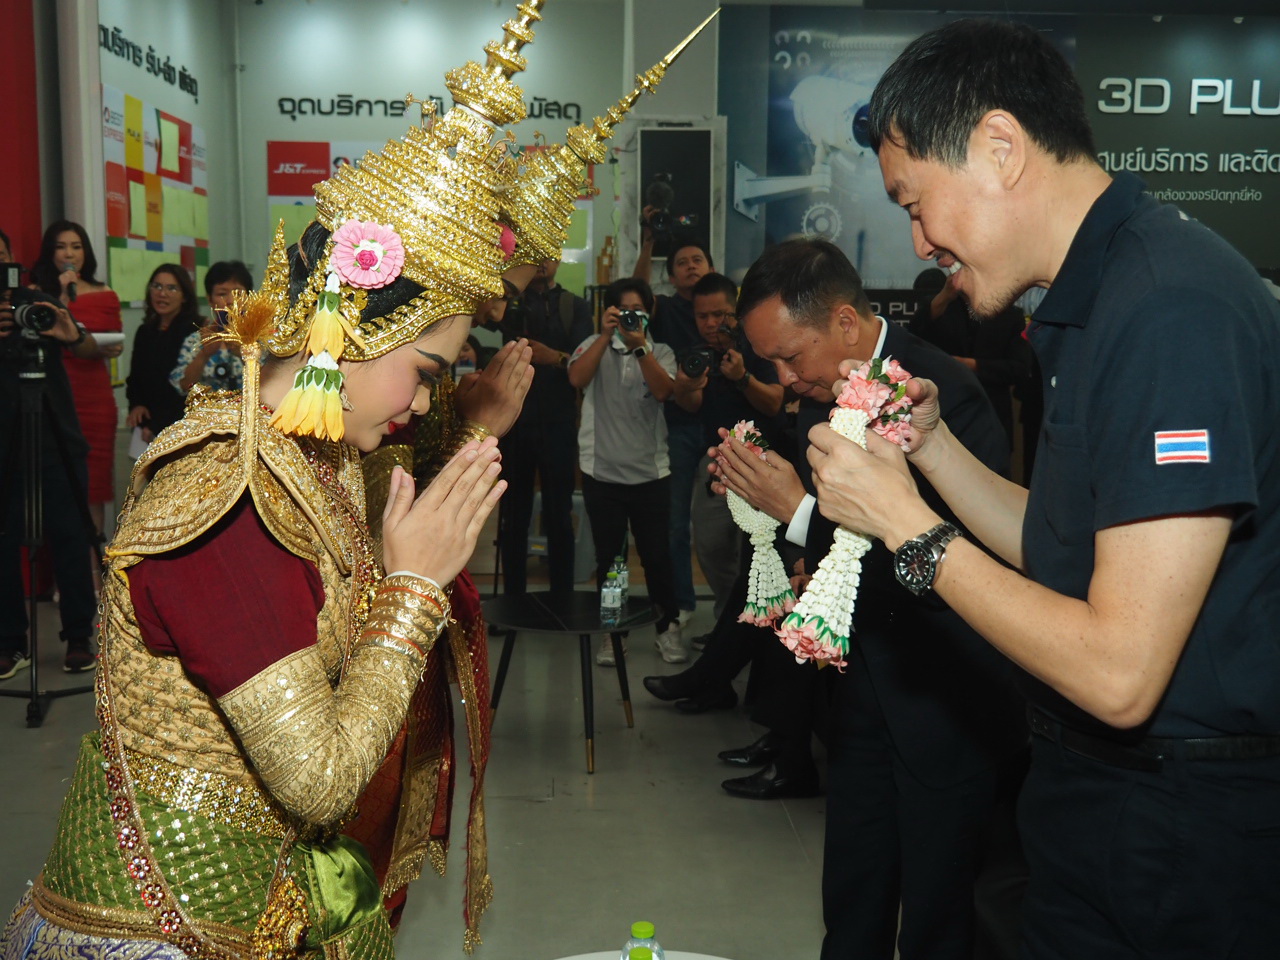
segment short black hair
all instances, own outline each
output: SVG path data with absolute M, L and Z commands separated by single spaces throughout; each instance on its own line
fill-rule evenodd
M 666 260 L 666 270 L 669 276 L 674 274 L 674 262 L 677 254 L 683 249 L 693 247 L 701 251 L 707 261 L 709 267 L 714 271 L 715 267 L 710 250 L 706 244 L 698 238 L 685 236 L 675 236 L 670 246 L 670 253 Z
M 643 303 L 646 311 L 652 316 L 654 309 L 655 297 L 649 284 L 642 279 L 632 277 L 620 279 L 610 284 L 606 289 L 603 296 L 604 307 L 619 307 L 622 296 L 626 293 L 631 292 L 637 294 Z
M 839 248 L 829 241 L 816 238 L 797 238 L 780 243 L 766 249 L 750 268 L 744 278 L 737 304 L 737 315 L 741 319 L 766 300 L 778 297 L 794 322 L 803 326 L 824 327 L 828 324 L 831 311 L 839 304 L 849 304 L 862 316 L 873 312 L 857 270 Z
M 217 262 L 208 267 L 204 280 L 204 286 L 207 298 L 212 298 L 213 287 L 228 282 L 237 282 L 247 291 L 251 291 L 253 287 L 252 277 L 246 265 L 239 260 Z
M 718 293 L 724 293 L 731 304 L 735 302 L 738 296 L 738 289 L 735 283 L 726 276 L 713 272 L 705 275 L 697 281 L 692 290 L 692 297 L 714 295 Z
M 954 169 L 966 166 L 971 134 L 981 118 L 993 108 L 1012 112 L 1034 143 L 1063 163 L 1097 156 L 1085 109 L 1083 92 L 1064 56 L 1039 32 L 1025 24 L 993 19 L 962 19 L 921 36 L 909 44 L 878 81 L 869 104 L 869 137 L 876 153 L 885 139 L 902 147 L 912 158 L 940 162 Z

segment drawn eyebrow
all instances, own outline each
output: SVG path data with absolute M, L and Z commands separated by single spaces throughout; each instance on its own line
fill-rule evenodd
M 416 352 L 425 358 L 434 362 L 441 367 L 446 367 L 450 364 L 440 355 L 428 352 L 415 347 Z

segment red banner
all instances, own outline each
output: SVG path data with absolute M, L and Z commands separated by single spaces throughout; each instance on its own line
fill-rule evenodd
M 330 177 L 330 144 L 325 142 L 268 141 L 268 196 L 311 196 L 314 184 Z

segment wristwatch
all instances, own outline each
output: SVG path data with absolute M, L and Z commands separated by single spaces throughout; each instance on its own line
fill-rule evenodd
M 748 370 L 740 379 L 731 382 L 734 387 L 744 392 L 751 378 L 750 372 Z
M 650 352 L 646 345 L 642 345 L 633 349 L 630 354 L 637 359 L 641 359 Z
M 922 596 L 931 589 L 936 578 L 938 568 L 944 557 L 946 547 L 952 540 L 961 535 L 961 531 L 951 523 L 944 521 L 918 537 L 905 541 L 894 554 L 893 563 L 895 575 L 899 582 L 917 596 Z
M 567 353 L 561 352 L 556 365 L 561 369 L 568 369 L 570 358 Z

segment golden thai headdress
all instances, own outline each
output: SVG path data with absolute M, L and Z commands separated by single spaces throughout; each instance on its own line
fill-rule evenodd
M 581 124 L 568 130 L 565 144 L 527 153 L 515 186 L 503 197 L 503 214 L 517 236 L 518 245 L 508 266 L 535 264 L 545 260 L 558 260 L 567 238 L 567 229 L 584 186 L 587 165 L 603 163 L 609 153 L 605 144 L 644 92 L 653 93 L 671 65 L 720 12 L 718 8 L 659 62 L 636 78 L 636 87 L 589 126 Z
M 276 323 L 263 342 L 274 356 L 292 356 L 305 348 L 309 358 L 271 422 L 284 431 L 340 440 L 343 433 L 339 359 L 370 360 L 417 339 L 434 323 L 449 316 L 474 314 L 483 301 L 503 295 L 501 274 L 507 267 L 499 198 L 508 191 L 517 172 L 505 141 L 493 139 L 499 127 L 525 118 L 524 93 L 510 78 L 527 67 L 521 48 L 533 40 L 532 24 L 540 19 L 545 0 L 530 0 L 518 6 L 518 17 L 504 23 L 504 40 L 487 43 L 485 64 L 472 61 L 445 74 L 455 106 L 437 119 L 434 104 L 420 101 L 421 121 L 402 136 L 315 186 L 318 221 L 331 232 L 322 255 L 311 264 L 306 287 L 291 305 L 289 295 L 290 270 L 282 227 L 277 229 L 261 292 L 278 306 Z M 423 288 L 421 293 L 379 317 L 365 316 L 370 294 L 403 276 Z

